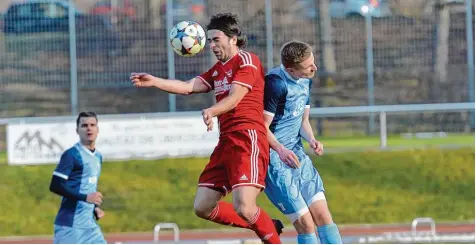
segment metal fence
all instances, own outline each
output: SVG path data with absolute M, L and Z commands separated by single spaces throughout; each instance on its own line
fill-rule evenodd
M 179 57 L 168 51 L 168 30 L 172 24 L 184 19 L 195 20 L 205 26 L 210 16 L 219 12 L 233 12 L 239 16 L 249 41 L 248 50 L 257 54 L 266 68 L 279 64 L 279 49 L 284 42 L 297 39 L 311 43 L 319 57 L 320 72 L 314 83 L 312 102 L 314 107 L 463 102 L 474 101 L 473 23 L 474 19 L 472 1 L 414 1 L 382 0 L 377 1 L 337 0 L 141 0 L 130 1 L 124 0 L 64 0 L 10 0 L 1 4 L 3 33 L 0 34 L 0 117 L 51 116 L 70 115 L 82 110 L 93 110 L 103 114 L 200 110 L 214 102 L 212 94 L 170 97 L 165 92 L 132 88 L 128 80 L 130 72 L 148 72 L 158 76 L 188 79 L 208 69 L 215 61 L 208 49 L 195 57 L 187 58 Z

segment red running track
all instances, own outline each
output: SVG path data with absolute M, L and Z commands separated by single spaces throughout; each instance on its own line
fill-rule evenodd
M 230 240 L 256 238 L 254 232 L 248 230 L 234 229 L 227 229 L 225 230 L 188 230 L 180 231 L 180 241 L 186 243 L 187 240 L 193 241 L 202 240 L 200 241 L 213 240 Z M 387 232 L 411 232 L 410 224 L 394 224 L 392 225 L 345 225 L 339 226 L 340 233 L 343 237 L 348 236 L 355 236 L 378 235 Z M 152 243 L 153 239 L 152 228 L 150 232 L 132 233 L 115 233 L 105 234 L 106 240 L 110 243 L 114 243 L 118 242 L 125 243 Z M 27 243 L 40 244 L 52 244 L 52 236 L 32 236 L 30 237 L 0 237 L 0 244 L 23 244 Z M 474 223 L 436 224 L 437 233 L 471 233 L 475 232 L 475 224 Z M 173 234 L 168 230 L 160 232 L 160 242 L 173 242 Z M 296 237 L 296 232 L 291 228 L 285 228 L 282 237 Z M 420 231 L 428 230 L 427 226 L 422 225 L 417 229 Z

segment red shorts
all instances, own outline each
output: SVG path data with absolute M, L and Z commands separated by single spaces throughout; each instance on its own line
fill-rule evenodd
M 266 176 L 269 162 L 269 143 L 265 134 L 255 130 L 243 130 L 226 133 L 220 136 L 219 141 L 212 154 L 208 163 L 200 176 L 198 186 L 208 187 L 226 194 L 236 187 L 243 186 L 253 186 L 264 189 Z

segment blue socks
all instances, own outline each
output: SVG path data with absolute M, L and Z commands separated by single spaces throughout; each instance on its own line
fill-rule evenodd
M 318 240 L 316 235 L 315 233 L 312 233 L 308 234 L 298 234 L 297 239 L 298 244 L 318 244 Z
M 340 234 L 336 224 L 332 223 L 327 225 L 321 226 L 318 227 L 317 230 L 321 244 L 342 244 L 342 242 Z

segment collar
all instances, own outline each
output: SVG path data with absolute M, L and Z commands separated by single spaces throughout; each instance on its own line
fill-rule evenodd
M 281 63 L 280 68 L 287 78 L 292 81 L 296 83 L 298 83 L 298 80 L 300 79 L 294 79 L 286 70 L 284 66 L 284 64 L 283 66 Z
M 78 142 L 77 145 L 78 145 L 86 152 L 92 156 L 94 156 L 97 151 L 96 149 L 93 151 L 95 152 L 93 152 L 85 146 L 80 143 L 82 142 Z
M 228 59 L 228 60 L 224 62 L 220 61 L 221 64 L 224 65 L 234 58 L 241 52 L 243 51 L 240 49 L 239 49 L 237 53 L 233 56 Z

